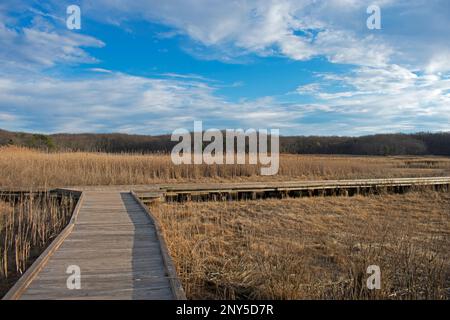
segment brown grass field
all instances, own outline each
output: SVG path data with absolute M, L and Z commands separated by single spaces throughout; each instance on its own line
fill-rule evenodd
M 448 299 L 450 295 L 450 194 L 429 191 L 399 195 L 304 198 L 253 201 L 163 204 L 154 205 L 151 209 L 162 223 L 166 240 L 189 299 L 434 299 Z M 366 290 L 366 268 L 370 265 L 380 265 L 382 290 Z
M 449 299 L 450 292 L 450 193 L 422 191 L 393 195 L 272 199 L 251 201 L 166 203 L 155 205 L 151 209 L 163 225 L 165 237 L 189 299 Z M 169 182 L 213 181 L 218 182 L 270 181 L 438 176 L 450 176 L 450 159 L 443 157 L 373 157 L 306 155 L 281 155 L 279 175 L 266 177 L 259 175 L 259 167 L 247 165 L 173 166 L 169 155 L 106 154 L 100 153 L 47 153 L 15 147 L 2 147 L 0 151 L 0 190 L 22 189 L 27 190 L 68 186 L 115 185 L 133 185 Z M 47 196 L 37 201 L 22 200 L 14 204 L 0 201 L 0 297 L 67 223 L 74 206 L 73 202 L 56 203 Z M 368 291 L 365 286 L 367 265 L 379 265 L 381 269 L 382 290 Z
M 0 187 L 8 189 L 14 188 L 29 189 L 69 186 L 113 185 L 134 185 L 166 182 L 219 181 L 235 181 L 317 180 L 322 179 L 350 179 L 404 177 L 437 176 L 450 175 L 450 159 L 442 157 L 379 157 L 288 155 L 280 155 L 280 170 L 277 176 L 259 176 L 259 166 L 253 165 L 185 165 L 177 166 L 172 163 L 169 155 L 106 154 L 100 153 L 47 153 L 16 147 L 2 147 L 0 151 Z
M 44 194 L 40 197 L 36 198 L 24 198 L 17 201 L 4 201 L 0 200 L 0 298 L 8 289 L 32 263 L 55 237 L 59 234 L 69 221 L 75 206 L 75 201 L 71 198 L 65 198 L 59 201 L 48 194 Z

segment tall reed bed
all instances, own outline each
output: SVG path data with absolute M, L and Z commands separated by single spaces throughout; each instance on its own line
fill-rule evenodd
M 72 214 L 75 204 L 75 200 L 69 197 L 57 198 L 48 193 L 43 193 L 37 196 L 24 196 L 18 199 L 14 199 L 0 196 L 0 217 L 0 296 L 4 294 L 11 285 L 27 268 L 39 255 L 46 247 L 61 231 L 67 224 Z
M 162 154 L 117 154 L 74 152 L 46 153 L 23 148 L 11 147 L 2 147 L 0 151 L 0 187 L 19 188 L 37 188 L 88 185 L 131 185 L 167 182 L 208 181 L 257 181 L 331 179 L 379 178 L 414 176 L 433 176 L 450 174 L 450 159 L 432 157 L 432 162 L 426 162 L 427 157 L 419 158 L 425 161 L 420 167 L 409 158 L 336 156 L 291 155 L 284 154 L 280 155 L 280 167 L 277 176 L 260 176 L 260 166 L 231 164 L 221 165 L 173 165 L 170 155 Z
M 154 204 L 151 209 L 161 223 L 166 241 L 189 299 L 427 299 L 450 299 L 450 194 L 434 192 L 413 192 L 402 195 L 339 197 L 325 197 L 226 202 L 190 202 L 174 204 Z M 367 290 L 367 269 L 371 265 L 378 265 L 381 269 L 381 290 Z

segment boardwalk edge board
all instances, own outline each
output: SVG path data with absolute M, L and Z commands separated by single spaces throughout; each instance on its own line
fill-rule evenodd
M 131 193 L 135 200 L 151 219 L 155 226 L 156 233 L 160 246 L 165 267 L 168 275 L 171 286 L 172 291 L 174 295 L 177 300 L 187 300 L 184 290 L 177 274 L 176 269 L 171 256 L 170 255 L 163 235 L 161 226 L 157 219 L 151 212 L 147 206 L 142 202 L 137 194 L 132 190 Z
M 57 250 L 67 237 L 71 233 L 73 229 L 84 198 L 84 194 L 85 193 L 81 192 L 75 208 L 72 214 L 72 217 L 67 225 L 61 232 L 49 245 L 46 249 L 34 262 L 19 279 L 14 285 L 7 293 L 1 300 L 18 300 L 30 284 L 43 268 L 53 254 Z M 71 193 L 77 193 L 76 191 Z

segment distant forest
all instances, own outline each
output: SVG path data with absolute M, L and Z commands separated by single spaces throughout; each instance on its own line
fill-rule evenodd
M 357 137 L 325 136 L 280 136 L 280 149 L 281 153 L 304 154 L 336 154 L 359 155 L 439 155 L 450 156 L 450 132 L 442 133 L 389 134 L 381 134 Z M 151 153 L 169 153 L 177 142 L 170 142 L 170 135 L 153 136 L 120 134 L 116 133 L 108 134 L 55 134 L 49 135 L 14 132 L 0 130 L 0 145 L 12 145 L 23 146 L 48 151 L 97 151 L 115 153 L 128 152 Z

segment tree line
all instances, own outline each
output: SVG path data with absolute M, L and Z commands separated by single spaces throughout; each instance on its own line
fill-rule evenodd
M 360 155 L 437 155 L 450 156 L 450 132 L 434 133 L 424 133 L 409 134 L 380 134 L 356 137 L 330 136 L 280 136 L 280 152 L 296 154 L 337 154 Z M 48 151 L 78 151 L 120 153 L 169 153 L 177 142 L 170 141 L 170 135 L 149 136 L 145 135 L 132 135 L 116 133 L 106 134 L 54 134 L 48 135 L 0 130 L 0 145 L 16 145 Z

